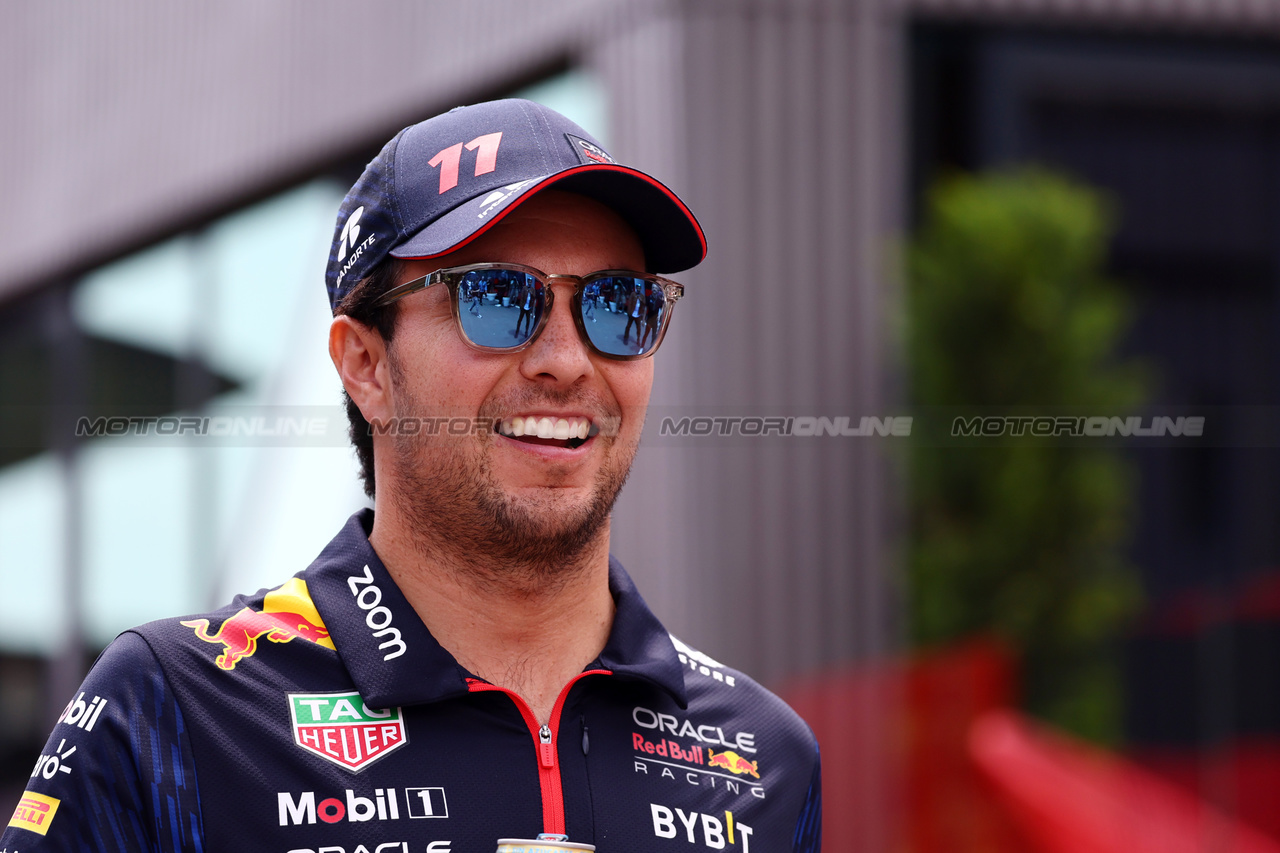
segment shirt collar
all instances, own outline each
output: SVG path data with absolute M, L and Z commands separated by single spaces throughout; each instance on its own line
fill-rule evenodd
M 368 540 L 373 524 L 373 511 L 367 508 L 355 514 L 302 575 L 344 665 L 367 706 L 381 708 L 429 703 L 467 694 L 469 673 L 435 640 L 392 579 Z M 616 609 L 610 636 L 597 661 L 587 668 L 606 668 L 616 676 L 647 681 L 669 692 L 682 708 L 687 707 L 683 670 L 669 635 L 645 603 L 622 566 L 610 556 L 609 583 Z

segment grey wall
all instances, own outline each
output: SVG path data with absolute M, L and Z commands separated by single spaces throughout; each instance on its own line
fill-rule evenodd
M 900 130 L 896 28 L 870 4 L 805 3 L 751 4 L 710 2 L 689 5 L 620 33 L 595 59 L 609 80 L 619 118 L 616 147 L 675 181 L 703 220 L 711 245 L 708 261 L 685 277 L 690 287 L 660 358 L 651 423 L 665 414 L 892 416 L 886 311 L 894 296 L 886 278 L 885 238 L 898 224 Z M 875 653 L 894 641 L 888 537 L 894 506 L 884 439 L 797 439 L 753 442 L 704 439 L 649 444 L 616 513 L 615 551 L 630 565 L 674 630 L 708 651 L 773 681 L 787 673 Z M 629 71 L 653 56 L 662 57 L 661 73 L 639 81 Z M 657 509 L 647 525 L 632 521 Z

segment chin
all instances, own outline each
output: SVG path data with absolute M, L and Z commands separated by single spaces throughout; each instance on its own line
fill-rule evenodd
M 540 531 L 550 540 L 587 526 L 599 523 L 600 517 L 607 519 L 613 503 L 612 499 L 604 500 L 597 489 L 586 487 L 556 487 L 540 486 L 523 488 L 507 493 L 502 500 L 503 508 L 494 516 L 504 517 L 512 528 L 518 529 L 526 536 L 536 539 Z

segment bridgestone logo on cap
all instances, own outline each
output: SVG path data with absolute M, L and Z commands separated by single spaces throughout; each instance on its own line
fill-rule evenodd
M 401 709 L 397 708 L 375 711 L 364 705 L 357 691 L 341 693 L 309 694 L 288 694 L 295 745 L 352 772 L 358 772 L 408 742 Z

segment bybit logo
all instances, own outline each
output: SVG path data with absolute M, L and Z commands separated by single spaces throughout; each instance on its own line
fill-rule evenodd
M 722 850 L 736 845 L 741 840 L 742 853 L 749 853 L 749 845 L 753 831 L 750 826 L 736 822 L 731 811 L 726 811 L 723 818 L 694 811 L 686 812 L 679 808 L 673 809 L 657 804 L 650 804 L 655 837 L 673 840 L 683 834 L 689 844 L 696 844 L 700 839 L 705 847 L 715 850 Z

